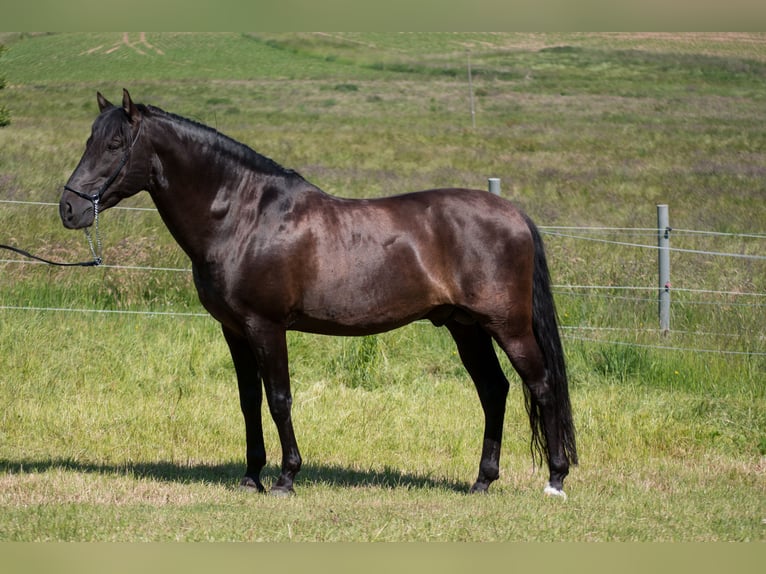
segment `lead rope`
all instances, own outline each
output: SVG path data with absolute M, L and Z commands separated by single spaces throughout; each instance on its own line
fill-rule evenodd
M 0 244 L 0 248 L 12 251 L 26 257 L 40 261 L 47 264 L 61 266 L 98 266 L 102 264 L 102 247 L 99 228 L 99 205 L 102 195 L 115 180 L 125 166 L 142 130 L 143 123 L 140 123 L 135 136 L 117 168 L 101 187 L 97 193 L 90 195 L 65 185 L 64 188 L 82 198 L 93 202 L 94 218 L 93 224 L 94 232 L 92 237 L 89 227 L 85 227 L 84 231 L 93 260 L 88 262 L 66 263 L 52 261 L 32 254 L 26 251 L 13 246 Z
M 90 231 L 89 227 L 83 228 L 93 259 L 92 261 L 70 263 L 54 261 L 38 256 L 32 254 L 25 250 L 10 245 L 0 244 L 0 248 L 14 252 L 28 258 L 36 260 L 49 265 L 68 267 L 78 266 L 83 267 L 87 267 L 98 266 L 102 264 L 102 246 L 101 242 L 98 222 L 99 214 L 99 201 L 97 197 L 92 200 L 94 207 L 94 219 L 93 226 L 95 229 L 95 247 Z

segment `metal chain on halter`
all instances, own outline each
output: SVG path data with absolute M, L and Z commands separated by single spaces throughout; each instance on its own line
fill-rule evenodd
M 94 214 L 94 220 L 93 224 L 95 239 L 95 249 L 94 244 L 89 227 L 85 227 L 84 231 L 94 262 L 96 266 L 101 265 L 102 261 L 102 248 L 99 230 L 99 199 L 97 198 L 93 200 Z

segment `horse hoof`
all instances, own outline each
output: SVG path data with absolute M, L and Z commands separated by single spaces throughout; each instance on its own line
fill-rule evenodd
M 471 494 L 488 494 L 489 484 L 477 482 L 471 488 L 469 492 Z
M 295 495 L 295 491 L 291 488 L 276 487 L 272 487 L 269 491 L 269 495 L 280 498 L 287 498 Z
M 260 493 L 265 491 L 264 487 L 260 483 L 260 482 L 246 476 L 240 482 L 239 488 L 244 491 L 253 492 L 258 492 Z
M 567 499 L 566 493 L 562 490 L 554 487 L 549 484 L 544 488 L 544 495 L 551 497 L 557 497 L 563 500 Z

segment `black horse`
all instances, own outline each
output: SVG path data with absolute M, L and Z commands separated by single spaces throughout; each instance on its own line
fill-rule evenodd
M 551 476 L 544 492 L 564 497 L 563 481 L 577 456 L 565 365 L 543 245 L 535 225 L 511 203 L 483 190 L 437 189 L 378 199 L 351 200 L 329 196 L 297 174 L 210 128 L 150 106 L 135 104 L 124 90 L 122 106 L 114 106 L 98 93 L 99 113 L 82 158 L 66 184 L 60 200 L 60 216 L 67 229 L 90 228 L 100 212 L 143 190 L 148 191 L 167 227 L 192 262 L 194 280 L 202 304 L 220 323 L 234 362 L 246 427 L 247 467 L 241 486 L 264 491 L 259 477 L 266 460 L 261 418 L 263 388 L 279 436 L 282 452 L 281 474 L 270 490 L 275 494 L 289 494 L 302 463 L 292 424 L 286 333 L 287 329 L 332 335 L 366 335 L 387 331 L 423 318 L 450 330 L 461 359 L 476 386 L 486 419 L 478 476 L 470 491 L 485 491 L 497 477 L 508 384 L 493 348 L 493 338 L 505 352 L 523 382 L 531 428 L 533 456 L 546 457 Z

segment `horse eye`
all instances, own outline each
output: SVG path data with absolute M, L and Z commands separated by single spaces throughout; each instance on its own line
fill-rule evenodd
M 121 148 L 121 144 L 120 140 L 111 140 L 107 145 L 107 149 L 111 151 L 115 151 Z

